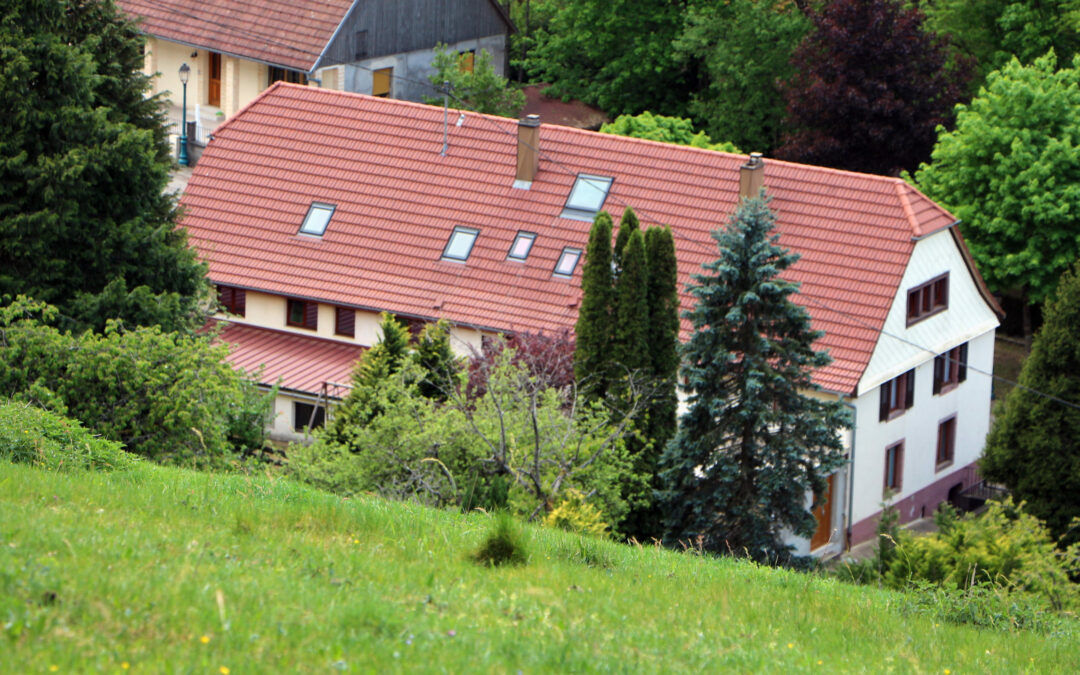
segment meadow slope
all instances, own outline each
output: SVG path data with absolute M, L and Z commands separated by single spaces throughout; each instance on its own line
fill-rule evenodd
M 343 500 L 279 478 L 206 474 L 146 465 L 114 473 L 48 472 L 0 460 L 0 672 L 166 672 L 193 673 L 422 671 L 426 672 L 759 671 L 985 673 L 1080 671 L 1080 649 L 1066 638 L 979 630 L 901 614 L 900 595 L 748 564 L 586 540 L 558 531 L 527 528 L 532 561 L 518 568 L 481 568 L 467 558 L 483 539 L 491 519 L 484 514 L 462 515 L 376 499 Z

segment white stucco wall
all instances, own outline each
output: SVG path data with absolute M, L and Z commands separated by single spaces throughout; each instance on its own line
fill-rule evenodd
M 341 89 L 352 92 L 370 94 L 372 90 L 372 71 L 390 67 L 394 69 L 390 94 L 391 98 L 422 102 L 424 97 L 438 95 L 428 83 L 428 77 L 435 72 L 431 64 L 435 57 L 433 48 L 369 59 L 343 66 Z M 504 75 L 504 64 L 506 60 L 506 35 L 495 35 L 448 45 L 448 51 L 458 52 L 487 50 L 492 56 L 492 63 L 497 74 Z

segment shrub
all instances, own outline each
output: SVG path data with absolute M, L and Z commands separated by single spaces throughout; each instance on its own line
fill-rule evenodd
M 1030 630 L 1044 634 L 1073 635 L 1080 633 L 1080 623 L 1075 618 L 1056 613 L 1049 608 L 1045 600 L 1029 593 L 1011 592 L 1007 589 L 988 585 L 976 585 L 963 590 L 956 588 L 945 588 L 925 582 L 919 582 L 903 597 L 900 608 L 903 613 L 927 615 L 937 620 L 958 624 L 967 624 L 985 628 L 1007 631 Z
M 542 520 L 543 525 L 581 534 L 586 534 L 600 536 L 606 536 L 608 528 L 599 509 L 592 504 L 586 501 L 585 496 L 578 490 L 570 489 L 563 496 L 557 505 Z
M 101 471 L 124 470 L 136 465 L 136 458 L 124 451 L 120 443 L 94 436 L 78 422 L 23 402 L 3 400 L 0 404 L 0 458 L 49 470 L 75 470 L 84 469 Z
M 234 371 L 226 361 L 228 346 L 213 344 L 211 335 L 185 335 L 163 332 L 158 327 L 127 330 L 117 322 L 109 322 L 105 334 L 86 333 L 76 336 L 47 325 L 56 316 L 56 309 L 21 298 L 11 305 L 0 309 L 0 391 L 64 412 L 100 436 L 123 443 L 130 452 L 166 463 L 202 466 L 225 466 L 239 453 L 261 450 L 273 395 L 258 392 L 256 383 Z
M 473 558 L 478 564 L 490 566 L 513 565 L 523 565 L 527 562 L 529 557 L 527 545 L 519 523 L 507 511 L 500 511 L 495 515 L 493 525 L 481 546 L 473 554 Z

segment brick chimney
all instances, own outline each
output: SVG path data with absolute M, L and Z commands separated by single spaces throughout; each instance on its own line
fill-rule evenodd
M 539 148 L 540 122 L 539 115 L 531 114 L 518 122 L 517 166 L 514 187 L 528 189 L 535 177 L 538 170 L 539 158 Z
M 762 153 L 756 152 L 750 154 L 747 162 L 740 167 L 739 190 L 740 198 L 745 199 L 754 198 L 758 197 L 763 186 L 764 170 L 764 164 Z

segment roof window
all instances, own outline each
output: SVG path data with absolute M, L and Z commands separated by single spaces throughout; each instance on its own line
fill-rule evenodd
M 590 221 L 601 208 L 606 200 L 613 178 L 584 174 L 579 174 L 571 191 L 561 216 L 567 218 Z
M 583 252 L 579 249 L 568 247 L 563 249 L 553 273 L 557 276 L 570 277 L 573 273 L 577 263 Z
M 537 234 L 527 232 L 518 232 L 507 256 L 509 260 L 526 261 Z
M 442 254 L 442 259 L 447 260 L 451 260 L 464 262 L 468 259 L 472 248 L 479 233 L 479 230 L 458 226 L 454 230 Z
M 299 231 L 300 233 L 317 236 L 323 235 L 336 208 L 335 205 L 316 202 L 312 202 Z

